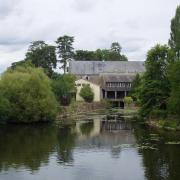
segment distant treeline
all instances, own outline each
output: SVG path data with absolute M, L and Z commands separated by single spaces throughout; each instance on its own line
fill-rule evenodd
M 121 46 L 116 42 L 112 43 L 112 44 L 110 49 L 97 49 L 96 51 L 80 50 L 75 51 L 74 55 L 74 59 L 80 61 L 92 61 L 90 60 L 99 61 L 128 61 L 128 59 L 125 55 L 121 54 Z
M 122 54 L 121 53 L 121 49 L 122 49 L 119 43 L 117 42 L 112 43 L 110 49 L 97 49 L 96 51 L 82 50 L 77 50 L 75 51 L 73 47 L 74 37 L 73 37 L 65 35 L 60 37 L 59 37 L 56 42 L 56 46 L 53 46 L 48 44 L 43 41 L 33 41 L 29 47 L 24 60 L 18 62 L 12 63 L 12 67 L 19 65 L 25 61 L 31 61 L 31 63 L 37 67 L 42 67 L 45 71 L 46 74 L 50 77 L 51 77 L 53 73 L 53 69 L 57 68 L 57 62 L 61 62 L 61 67 L 58 67 L 63 69 L 64 73 L 66 73 L 67 69 L 67 63 L 69 60 L 88 61 L 92 60 L 97 61 L 126 61 L 128 60 L 126 56 Z

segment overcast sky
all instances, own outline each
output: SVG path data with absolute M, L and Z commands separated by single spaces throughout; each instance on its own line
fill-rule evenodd
M 170 31 L 170 20 L 175 14 L 176 7 L 180 1 L 178 0 L 0 0 L 0 72 L 4 71 L 11 63 L 23 59 L 26 51 L 30 42 L 37 40 L 43 40 L 53 44 L 57 37 L 67 34 L 75 37 L 75 41 L 74 45 L 75 49 L 87 49 L 94 50 L 98 48 L 109 48 L 112 41 L 117 41 L 121 44 L 123 53 L 131 60 L 145 60 L 146 54 L 149 49 L 157 43 L 167 43 Z

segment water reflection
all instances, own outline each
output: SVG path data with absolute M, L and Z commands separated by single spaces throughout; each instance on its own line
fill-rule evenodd
M 142 144 L 147 143 L 155 145 L 157 149 L 155 150 L 142 150 L 144 149 L 139 150 L 139 152 L 143 157 L 143 165 L 145 169 L 145 175 L 148 180 L 176 180 L 180 179 L 179 166 L 180 168 L 180 146 L 178 145 L 170 145 L 164 144 L 165 142 L 174 141 L 179 141 L 180 139 L 180 133 L 176 132 L 177 133 L 169 132 L 158 132 L 154 130 L 143 127 L 144 128 L 138 127 L 136 127 L 135 134 L 139 144 Z M 153 133 L 157 133 L 158 138 L 159 137 L 160 141 L 152 141 L 151 136 L 149 136 Z
M 73 126 L 66 125 L 62 128 L 58 129 L 57 138 L 57 146 L 58 162 L 61 163 L 72 163 L 73 161 L 73 149 L 75 146 L 76 132 Z
M 180 168 L 180 146 L 176 145 L 165 145 L 164 142 L 174 140 L 180 140 L 180 135 L 172 133 L 157 132 L 153 130 L 134 124 L 128 121 L 119 114 L 112 115 L 104 116 L 95 115 L 79 121 L 73 125 L 64 125 L 58 126 L 49 124 L 36 126 L 0 126 L 0 179 L 12 179 L 19 180 L 22 175 L 26 177 L 24 179 L 30 180 L 35 178 L 39 180 L 50 179 L 53 174 L 54 179 L 85 179 L 89 179 L 84 175 L 91 174 L 91 179 L 119 179 L 120 175 L 122 179 L 133 180 L 137 179 L 138 180 L 144 179 L 153 180 L 166 180 L 164 179 L 173 180 L 180 179 L 179 166 Z M 141 149 L 137 148 L 137 144 L 141 146 L 145 144 L 156 146 L 156 150 Z M 152 134 L 158 134 L 159 140 L 157 141 L 150 138 Z M 14 169 L 14 173 L 17 177 L 11 177 L 12 169 Z M 46 172 L 42 169 L 47 167 Z M 125 145 L 129 145 L 126 147 L 122 147 Z
M 9 167 L 18 168 L 26 168 L 29 170 L 33 171 L 38 170 L 41 165 L 42 167 L 42 164 L 48 164 L 50 154 L 54 151 L 55 146 L 56 142 L 56 132 L 54 128 L 50 126 L 44 126 L 40 125 L 42 126 L 8 126 L 4 126 L 0 128 L 0 171 L 5 170 L 7 171 Z

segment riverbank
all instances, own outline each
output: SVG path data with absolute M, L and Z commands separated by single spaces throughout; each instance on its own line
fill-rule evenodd
M 73 102 L 68 106 L 62 106 L 58 116 L 58 119 L 67 118 L 74 118 L 81 117 L 88 114 L 93 114 L 100 113 L 101 115 L 101 112 L 106 113 L 104 114 L 109 113 L 113 114 L 115 113 L 120 114 L 127 117 L 128 116 L 132 117 L 137 117 L 138 112 L 139 108 L 140 107 L 134 107 L 136 106 L 130 107 L 125 107 L 124 109 L 118 108 L 120 107 L 114 108 L 112 108 L 111 104 L 107 101 L 102 101 L 100 102 L 94 102 L 90 103 L 84 102 Z
M 134 107 L 125 107 L 124 109 L 118 108 L 112 108 L 111 111 L 115 113 L 119 113 L 125 115 L 137 115 L 138 113 L 139 107 L 132 106 Z
M 110 104 L 109 103 L 105 101 L 100 101 L 102 102 L 94 102 L 90 103 L 84 102 L 73 102 L 68 106 L 62 106 L 59 113 L 58 118 L 58 119 L 67 118 L 75 118 L 80 117 L 87 114 L 87 113 L 91 113 L 95 112 L 104 111 L 110 108 Z
M 148 120 L 147 123 L 149 126 L 154 128 L 167 130 L 170 131 L 180 131 L 180 125 L 179 121 L 175 120 Z

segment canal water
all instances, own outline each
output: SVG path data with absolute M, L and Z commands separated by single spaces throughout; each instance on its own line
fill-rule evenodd
M 82 118 L 72 124 L 60 123 L 27 126 L 23 125 L 18 126 L 14 125 L 0 126 L 0 180 L 147 180 L 180 180 L 180 145 L 176 142 L 180 141 L 180 134 L 177 133 L 158 131 L 148 128 L 135 122 L 127 117 L 124 117 L 120 114 L 109 113 L 108 115 L 99 114 L 86 116 L 86 118 Z

